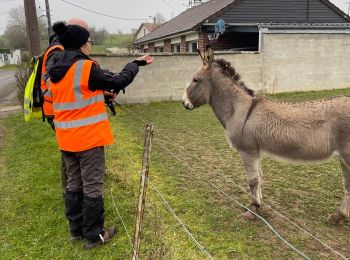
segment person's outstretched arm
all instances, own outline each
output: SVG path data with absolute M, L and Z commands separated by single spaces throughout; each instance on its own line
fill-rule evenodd
M 127 64 L 121 72 L 117 74 L 110 72 L 111 71 L 101 69 L 98 65 L 94 64 L 92 66 L 89 79 L 89 88 L 91 91 L 100 90 L 108 90 L 106 91 L 114 90 L 114 92 L 118 92 L 126 87 L 133 81 L 137 74 L 139 70 L 139 66 L 142 66 L 153 63 L 153 59 L 150 55 L 146 55 L 139 58 L 132 62 Z

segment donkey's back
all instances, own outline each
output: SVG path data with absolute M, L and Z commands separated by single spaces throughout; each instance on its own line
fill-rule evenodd
M 293 160 L 306 161 L 321 160 L 331 156 L 335 152 L 344 152 L 347 148 L 350 154 L 350 97 L 343 96 L 334 98 L 311 102 L 297 103 L 287 103 L 264 99 L 258 104 L 248 122 L 245 130 L 253 134 L 258 146 L 259 150 L 267 152 L 277 156 Z

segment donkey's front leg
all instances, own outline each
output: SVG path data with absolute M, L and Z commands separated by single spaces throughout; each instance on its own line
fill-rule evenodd
M 340 161 L 343 175 L 344 189 L 344 195 L 342 203 L 339 210 L 338 210 L 333 214 L 332 214 L 327 218 L 327 222 L 330 224 L 334 225 L 339 223 L 342 219 L 344 219 L 349 216 L 350 206 L 350 167 L 347 165 L 345 159 L 344 162 L 342 160 Z M 346 157 L 346 158 L 350 158 L 350 157 Z
M 260 159 L 260 155 L 257 153 L 253 153 L 241 152 L 240 150 L 240 155 L 244 163 L 246 171 L 247 176 L 248 184 L 250 188 L 252 196 L 252 198 L 251 202 L 249 206 L 249 209 L 254 212 L 257 213 L 260 207 L 261 203 L 262 196 L 261 183 L 261 176 Z M 256 217 L 255 216 L 252 212 L 248 211 L 243 214 L 246 218 L 250 219 L 254 219 Z

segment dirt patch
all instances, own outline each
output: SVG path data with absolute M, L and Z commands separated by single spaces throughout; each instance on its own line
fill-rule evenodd
M 2 107 L 0 105 L 0 118 L 4 118 L 12 114 L 14 114 L 22 110 L 21 106 L 17 105 L 12 105 L 8 106 Z
M 4 135 L 5 137 L 3 126 L 0 125 L 0 148 L 3 148 L 4 142 Z M 1 159 L 0 162 L 1 164 Z

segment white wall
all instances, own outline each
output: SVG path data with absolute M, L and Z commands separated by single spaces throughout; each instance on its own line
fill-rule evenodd
M 11 54 L 13 55 L 5 53 L 1 54 L 0 55 L 0 67 L 4 66 L 5 65 L 13 64 L 17 64 L 21 62 L 21 54 L 20 50 L 16 50 Z

